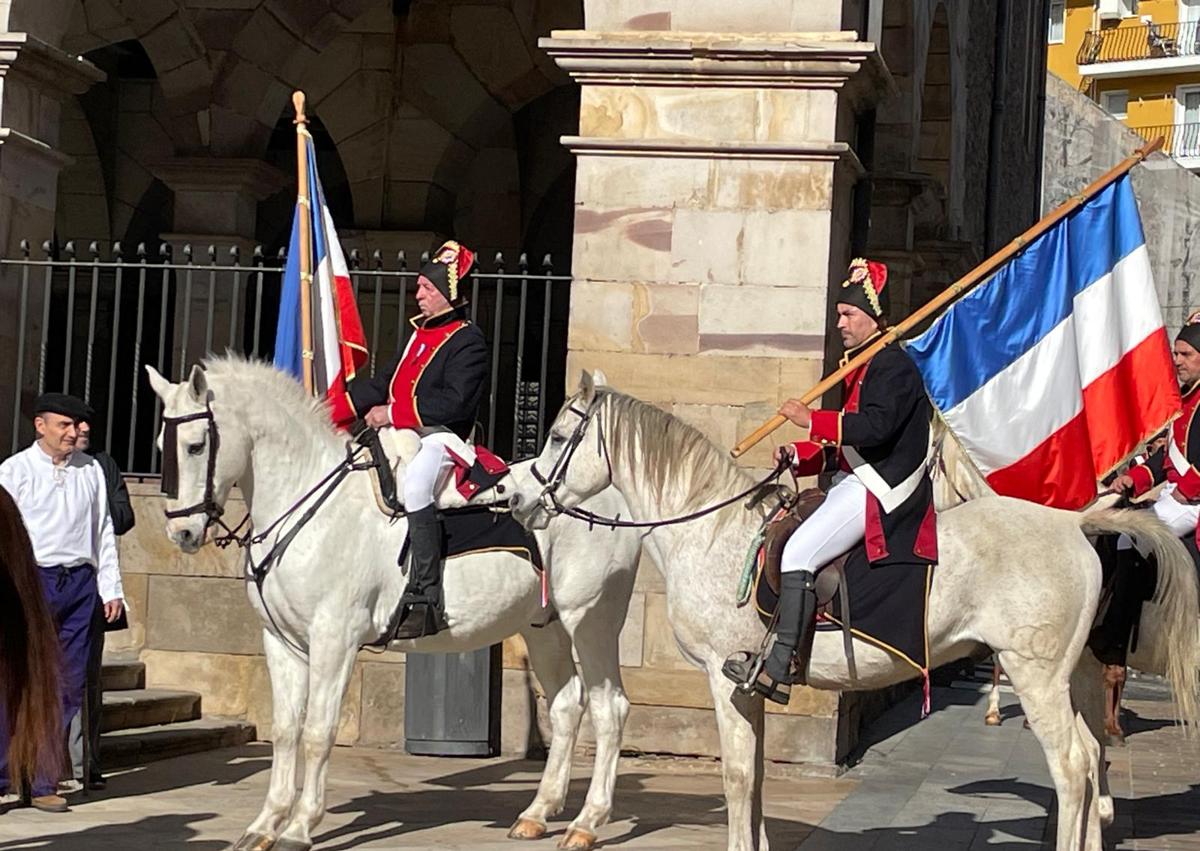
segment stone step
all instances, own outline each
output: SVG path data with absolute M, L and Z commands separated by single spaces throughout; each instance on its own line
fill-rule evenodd
M 125 729 L 104 734 L 101 738 L 101 763 L 106 770 L 215 749 L 243 745 L 256 739 L 255 725 L 240 721 L 211 718 L 210 717 L 164 725 Z
M 139 689 L 145 689 L 145 663 L 134 661 L 128 662 L 105 662 L 102 667 L 102 681 L 104 691 L 117 691 Z
M 201 695 L 193 692 L 158 689 L 131 689 L 104 693 L 103 698 L 103 711 L 100 731 L 105 732 L 162 725 L 182 721 L 192 721 L 200 718 Z

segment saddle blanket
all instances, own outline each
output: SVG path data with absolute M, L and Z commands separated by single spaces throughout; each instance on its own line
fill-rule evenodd
M 507 551 L 526 559 L 539 572 L 544 571 L 542 557 L 535 537 L 507 512 L 495 512 L 484 507 L 453 510 L 442 512 L 443 538 L 444 553 L 447 559 L 483 552 Z
M 843 568 L 846 574 L 849 602 L 848 616 L 852 635 L 885 650 L 910 665 L 922 675 L 927 676 L 929 665 L 927 630 L 928 599 L 934 572 L 931 565 L 872 567 L 867 559 L 865 547 L 861 545 L 850 553 Z M 831 606 L 818 625 L 818 630 L 840 630 L 843 624 L 833 613 L 843 613 L 839 590 L 835 595 Z

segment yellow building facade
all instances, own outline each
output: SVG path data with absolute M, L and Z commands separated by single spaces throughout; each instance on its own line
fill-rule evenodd
M 1166 152 L 1194 171 L 1200 170 L 1200 0 L 1049 0 L 1048 68 L 1147 138 L 1161 135 L 1166 138 Z

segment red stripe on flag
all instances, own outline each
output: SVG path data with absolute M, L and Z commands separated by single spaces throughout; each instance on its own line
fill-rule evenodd
M 1165 329 L 1158 329 L 1122 357 L 1117 364 L 1086 387 L 1083 392 L 1084 412 L 1088 419 L 1095 469 L 1098 476 L 1104 476 L 1124 460 L 1137 445 L 1166 424 L 1181 408 L 1181 400 Z
M 1110 471 L 1142 441 L 1164 425 L 1180 409 L 1180 399 L 1164 330 L 1159 329 L 1124 355 L 1118 363 L 1083 390 L 1084 410 L 1023 458 L 987 476 L 987 480 L 998 493 L 1065 509 L 1079 509 L 1096 497 L 1096 480 Z
M 358 370 L 367 361 L 366 339 L 350 279 L 336 274 L 333 279 L 337 312 L 339 353 L 343 380 L 347 383 L 354 378 Z
M 1096 495 L 1096 485 L 1086 417 L 1083 411 L 1023 458 L 987 476 L 987 481 L 1000 494 L 1024 499 L 1059 508 L 1076 509 L 1085 505 Z

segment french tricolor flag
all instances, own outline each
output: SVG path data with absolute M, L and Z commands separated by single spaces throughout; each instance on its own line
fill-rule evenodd
M 1180 410 L 1181 402 L 1139 215 L 1129 176 L 1125 175 L 1035 240 L 986 283 L 959 300 L 923 334 L 906 344 L 924 379 L 929 396 L 973 462 L 997 492 L 1060 508 L 1079 509 L 1097 496 L 1097 482 L 1122 463 L 1140 443 L 1163 428 Z
M 303 380 L 301 309 L 300 230 L 303 216 L 310 216 L 312 288 L 313 382 L 315 395 L 329 400 L 335 423 L 354 419 L 343 415 L 343 409 L 350 410 L 346 388 L 368 357 L 366 340 L 347 266 L 321 186 L 312 138 L 305 132 L 310 205 L 297 203 L 283 280 L 274 357 L 275 366 Z

